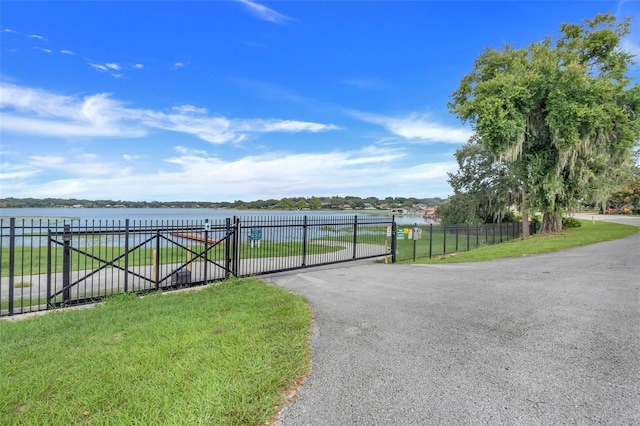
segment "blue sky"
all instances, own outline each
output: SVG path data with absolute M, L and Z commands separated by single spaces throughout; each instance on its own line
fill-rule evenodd
M 304 196 L 448 197 L 451 193 L 446 174 L 457 169 L 453 154 L 472 133 L 446 109 L 451 94 L 485 47 L 524 46 L 558 32 L 561 22 L 577 22 L 608 10 L 620 17 L 640 15 L 640 2 L 498 1 L 239 1 L 101 1 L 0 2 L 0 197 L 44 197 L 161 201 L 232 201 Z M 627 50 L 640 54 L 640 18 L 635 18 L 633 34 L 622 43 Z M 640 76 L 637 65 L 631 75 Z

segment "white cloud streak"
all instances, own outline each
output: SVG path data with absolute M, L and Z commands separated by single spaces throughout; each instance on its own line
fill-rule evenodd
M 161 171 L 141 172 L 142 168 L 136 166 L 137 156 L 125 156 L 128 165 L 122 168 L 122 162 L 105 161 L 94 155 L 45 155 L 29 157 L 27 163 L 3 168 L 3 172 L 12 173 L 13 183 L 3 196 L 102 198 L 142 200 L 193 200 L 214 199 L 219 201 L 241 199 L 248 200 L 316 195 L 325 196 L 340 194 L 345 195 L 357 193 L 381 196 L 389 195 L 389 188 L 394 188 L 394 195 L 413 195 L 425 193 L 426 188 L 439 188 L 428 191 L 433 196 L 444 196 L 449 188 L 441 183 L 446 180 L 446 172 L 456 170 L 456 162 L 424 163 L 408 167 L 401 166 L 408 154 L 400 150 L 372 146 L 350 151 L 301 153 L 281 152 L 243 157 L 233 160 L 225 160 L 202 151 L 179 146 L 174 149 L 177 155 L 161 160 Z M 31 179 L 35 174 L 59 172 L 58 180 L 41 183 Z
M 237 0 L 241 3 L 246 6 L 246 7 L 250 13 L 259 19 L 277 24 L 281 24 L 292 19 L 271 9 L 267 7 L 251 1 L 247 0 Z
M 275 119 L 235 119 L 217 116 L 208 116 L 206 109 L 188 105 L 175 107 L 169 112 L 130 108 L 106 93 L 87 96 L 81 98 L 54 94 L 43 90 L 27 88 L 3 82 L 0 86 L 0 110 L 3 116 L 0 126 L 0 130 L 13 133 L 67 138 L 80 137 L 100 137 L 131 138 L 146 136 L 152 128 L 192 135 L 211 143 L 220 144 L 231 142 L 239 142 L 254 134 L 278 132 L 283 133 L 311 132 L 313 133 L 338 130 L 336 125 L 302 121 Z
M 456 128 L 443 125 L 433 120 L 426 114 L 421 114 L 413 113 L 405 117 L 399 118 L 366 113 L 355 111 L 349 111 L 349 114 L 363 121 L 382 126 L 390 132 L 409 140 L 420 140 L 430 142 L 455 143 L 455 144 L 466 143 L 472 135 L 471 131 L 465 128 L 460 127 Z

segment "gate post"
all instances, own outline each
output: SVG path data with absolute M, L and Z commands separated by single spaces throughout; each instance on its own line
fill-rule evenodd
M 203 273 L 203 281 L 205 285 L 207 283 L 208 273 L 208 254 L 209 246 L 208 248 L 209 235 L 209 231 L 210 227 L 208 219 L 205 219 L 204 232 L 204 240 Z
M 226 219 L 225 240 L 225 279 L 229 278 L 231 274 L 231 252 L 230 248 L 231 244 L 231 219 L 227 217 Z
M 395 220 L 395 216 L 392 216 L 392 232 L 391 245 L 392 259 L 392 263 L 396 262 L 397 240 L 397 226 Z
M 15 220 L 16 220 L 13 216 L 10 220 L 9 250 L 9 286 L 8 305 L 9 315 L 13 315 L 14 311 L 14 295 L 15 277 L 14 279 L 15 271 Z
M 128 217 L 125 221 L 125 244 L 124 249 L 125 253 L 124 258 L 124 267 L 125 271 L 124 276 L 124 292 L 127 293 L 128 291 L 128 287 L 129 265 L 129 220 Z
M 308 217 L 306 214 L 303 218 L 303 233 L 302 262 L 302 266 L 306 266 L 307 243 L 307 235 L 308 221 Z
M 46 290 L 47 310 L 52 306 L 51 301 L 52 279 L 52 233 L 50 227 L 48 230 L 47 253 L 47 271 L 46 284 L 47 288 Z
M 358 223 L 357 219 L 357 215 L 354 215 L 354 222 L 353 241 L 353 259 L 356 259 L 357 257 L 357 249 L 356 251 L 357 243 L 357 227 Z
M 160 277 L 160 233 L 159 229 L 156 233 L 156 249 L 154 255 L 154 261 L 153 265 L 155 273 L 155 289 L 157 290 L 159 289 Z
M 63 289 L 63 304 L 69 303 L 70 299 L 70 279 L 71 269 L 70 265 L 71 249 L 71 232 L 70 225 L 66 224 L 64 225 L 63 242 L 63 275 L 62 279 Z

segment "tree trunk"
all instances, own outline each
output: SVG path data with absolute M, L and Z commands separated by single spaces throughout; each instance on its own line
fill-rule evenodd
M 544 213 L 542 226 L 541 228 L 541 232 L 546 233 L 558 233 L 562 231 L 562 215 L 554 215 L 550 213 Z
M 530 236 L 528 215 L 526 199 L 526 187 L 524 181 L 521 188 L 522 196 L 522 235 L 524 239 Z

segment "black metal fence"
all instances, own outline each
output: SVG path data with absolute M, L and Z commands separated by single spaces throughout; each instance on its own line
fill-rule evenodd
M 470 225 L 417 225 L 397 225 L 395 244 L 395 251 L 394 261 L 413 260 L 420 258 L 430 258 L 444 256 L 448 254 L 471 250 L 480 246 L 505 242 L 522 236 L 522 224 L 514 222 L 507 223 Z
M 307 216 L 279 217 L 228 218 L 221 221 L 69 221 L 0 219 L 0 315 L 4 316 L 48 309 L 54 307 L 91 303 L 107 296 L 125 292 L 139 293 L 200 285 L 224 279 L 232 275 L 242 277 L 381 256 L 389 254 L 390 241 L 385 242 L 387 231 L 393 225 L 393 218 L 382 216 Z
M 234 276 L 243 277 L 382 256 L 390 262 L 437 256 L 509 240 L 521 236 L 521 225 L 517 223 L 489 225 L 398 225 L 392 216 L 313 216 L 228 218 L 220 221 L 128 221 L 28 220 L 0 219 L 0 316 L 6 316 L 58 307 L 91 303 L 114 294 L 130 292 L 140 293 L 201 285 Z

